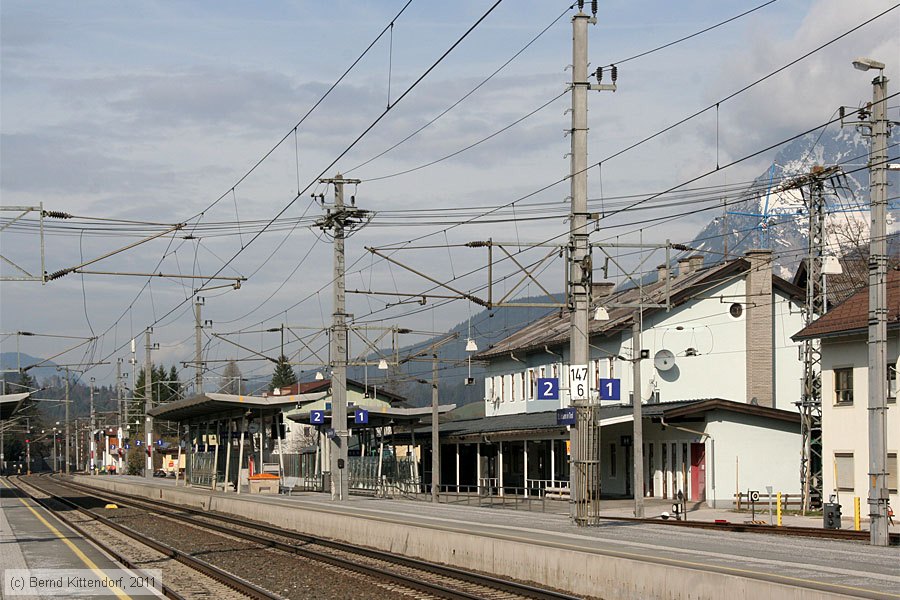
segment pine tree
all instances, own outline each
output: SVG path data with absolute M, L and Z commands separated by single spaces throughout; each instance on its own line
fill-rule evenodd
M 278 360 L 269 387 L 270 392 L 276 388 L 289 387 L 296 383 L 297 378 L 285 355 L 281 355 Z

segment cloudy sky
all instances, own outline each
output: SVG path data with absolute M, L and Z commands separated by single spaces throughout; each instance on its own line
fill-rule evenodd
M 74 215 L 74 219 L 45 221 L 45 269 L 52 274 L 185 223 L 186 227 L 86 267 L 98 271 L 248 277 L 240 289 L 203 290 L 206 358 L 217 361 L 249 354 L 211 335 L 242 331 L 228 339 L 271 356 L 278 354 L 279 334 L 257 332 L 285 324 L 316 329 L 331 320 L 331 244 L 312 221 L 325 212 L 309 195 L 332 192 L 316 181 L 339 172 L 363 182 L 346 190 L 374 219 L 347 241 L 348 289 L 422 293 L 432 284 L 366 252 L 365 247 L 398 248 L 393 258 L 468 292 L 485 284 L 485 251 L 458 246 L 486 238 L 521 243 L 565 240 L 568 157 L 567 66 L 571 61 L 571 14 L 568 3 L 543 0 L 502 1 L 461 43 L 410 89 L 494 3 L 401 1 L 355 2 L 35 2 L 6 0 L 0 6 L 0 189 L 3 206 L 37 206 Z M 887 63 L 889 87 L 900 86 L 900 9 L 894 10 L 761 83 L 634 149 L 619 151 L 717 102 L 894 6 L 875 0 L 774 1 L 733 22 L 645 56 L 630 58 L 729 19 L 765 2 L 643 1 L 601 2 L 597 25 L 589 29 L 591 65 L 619 64 L 618 92 L 590 94 L 590 163 L 604 162 L 589 173 L 589 197 L 597 211 L 668 189 L 832 119 L 839 104 L 856 106 L 870 98 L 872 74 L 852 70 L 851 59 L 867 55 Z M 128 359 L 130 340 L 153 324 L 157 361 L 174 364 L 193 358 L 193 299 L 200 282 L 194 279 L 72 274 L 49 283 L 3 282 L 0 292 L 0 330 L 99 338 L 56 359 L 58 363 Z M 348 310 L 360 322 L 443 331 L 480 309 L 462 303 L 388 306 L 396 297 L 348 294 Z M 667 212 L 633 211 L 607 220 L 592 240 L 687 241 L 714 215 L 708 212 L 643 226 L 634 224 Z M 40 271 L 40 240 L 34 215 L 3 232 L 2 255 L 33 273 Z M 759 176 L 777 149 L 694 182 L 687 187 L 735 185 Z M 22 351 L 39 357 L 55 355 L 80 340 L 37 336 L 19 339 Z M 562 261 L 543 262 L 541 280 L 554 291 L 561 289 Z M 506 260 L 495 268 L 496 298 L 518 281 Z M 269 364 L 246 362 L 244 375 L 269 372 Z M 110 381 L 114 366 L 92 368 L 97 381 Z M 519 261 L 534 264 L 547 252 L 529 249 Z M 2 335 L 2 351 L 15 351 L 16 336 Z M 541 291 L 533 282 L 515 293 L 533 295 Z M 328 90 L 359 57 L 363 56 L 332 91 Z M 301 351 L 290 335 L 288 353 Z M 3 276 L 18 274 L 4 262 Z M 3 211 L 4 224 L 18 213 Z

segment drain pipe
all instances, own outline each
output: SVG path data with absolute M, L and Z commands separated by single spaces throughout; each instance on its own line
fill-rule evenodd
M 670 427 L 677 430 L 694 434 L 701 437 L 701 441 L 705 441 L 705 437 L 710 440 L 710 480 L 714 498 L 715 498 L 716 485 L 715 480 L 715 439 L 711 434 L 671 424 L 666 422 L 664 415 L 660 415 L 660 422 L 662 427 Z

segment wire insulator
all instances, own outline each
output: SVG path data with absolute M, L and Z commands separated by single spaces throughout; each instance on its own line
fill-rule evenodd
M 591 7 L 593 16 L 596 16 L 598 12 L 598 0 L 592 0 Z
M 42 211 L 42 216 L 50 218 L 67 219 L 72 218 L 72 215 L 64 212 L 58 211 Z
M 617 68 L 615 65 L 611 65 L 611 77 L 614 84 L 617 80 Z
M 598 83 L 600 83 L 602 80 L 603 71 L 601 67 L 598 67 L 596 70 L 595 75 Z
M 845 117 L 845 108 L 844 106 L 840 106 L 839 109 L 839 117 L 843 122 L 843 120 Z
M 578 7 L 579 11 L 583 11 L 584 5 L 584 0 L 578 0 Z
M 47 277 L 47 281 L 55 280 L 56 279 L 66 275 L 71 271 L 67 269 L 63 269 L 53 273 L 48 276 Z

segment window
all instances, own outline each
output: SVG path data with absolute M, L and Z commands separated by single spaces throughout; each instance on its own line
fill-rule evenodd
M 514 401 L 517 399 L 516 390 L 517 389 L 516 385 L 516 381 L 517 375 L 512 373 L 509 377 L 510 377 L 510 401 Z
M 521 400 L 525 400 L 528 394 L 526 386 L 527 376 L 526 372 L 522 371 L 519 375 L 520 381 L 521 396 Z
M 898 462 L 898 454 L 895 452 L 889 452 L 887 456 L 888 457 L 887 464 L 887 486 L 890 493 L 894 494 L 898 493 L 898 466 L 900 466 Z
M 616 449 L 617 447 L 615 443 L 609 443 L 609 450 L 610 461 L 609 470 L 609 474 L 611 478 L 615 478 L 617 475 L 617 458 Z
M 854 491 L 854 456 L 852 452 L 846 453 L 839 453 L 834 453 L 836 476 L 836 486 L 839 491 Z
M 853 404 L 853 368 L 840 368 L 834 369 L 835 397 L 835 404 L 848 405 Z
M 888 363 L 887 368 L 887 391 L 888 389 L 887 400 L 888 403 L 896 403 L 898 394 L 898 388 L 897 361 L 892 363 Z
M 528 397 L 530 399 L 534 399 L 536 394 L 537 381 L 536 374 L 534 369 L 530 369 L 528 372 L 529 376 Z

